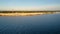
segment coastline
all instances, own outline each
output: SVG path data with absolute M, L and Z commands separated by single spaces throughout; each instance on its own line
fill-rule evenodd
M 37 12 L 39 11 L 34 11 L 36 12 L 32 11 L 28 12 L 30 11 L 19 11 L 21 12 L 15 11 L 9 11 L 11 12 L 7 11 L 0 11 L 0 16 L 32 16 L 39 15 L 50 14 L 56 14 L 56 12 L 52 12 L 51 10 L 51 12 L 47 11 L 48 12 L 42 11 L 44 12 L 41 11 Z

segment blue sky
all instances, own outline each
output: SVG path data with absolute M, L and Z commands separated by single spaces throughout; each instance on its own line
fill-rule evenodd
M 60 10 L 60 0 L 0 0 L 0 10 Z

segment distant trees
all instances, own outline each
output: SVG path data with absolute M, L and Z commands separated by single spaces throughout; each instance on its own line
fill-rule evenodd
M 55 11 L 0 11 L 0 13 L 42 13 L 43 12 L 44 13 L 48 13 L 49 12 L 53 13 Z

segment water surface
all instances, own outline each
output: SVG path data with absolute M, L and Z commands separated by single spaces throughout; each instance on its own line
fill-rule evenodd
M 0 16 L 0 34 L 60 34 L 60 14 L 47 14 L 49 15 L 45 15 L 31 16 Z

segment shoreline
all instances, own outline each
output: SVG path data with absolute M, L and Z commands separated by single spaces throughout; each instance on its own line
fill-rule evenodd
M 48 12 L 50 13 L 0 13 L 0 16 L 32 16 L 39 15 L 50 14 L 56 14 L 54 13 L 56 12 L 52 13 Z
M 60 13 L 59 11 L 0 11 L 0 16 L 31 16 L 40 15 L 51 14 L 55 14 Z

